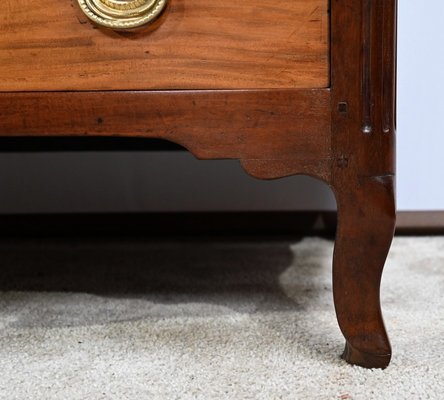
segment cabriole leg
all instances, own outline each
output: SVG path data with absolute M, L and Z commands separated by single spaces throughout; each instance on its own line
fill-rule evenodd
M 352 179 L 348 182 L 341 182 L 334 187 L 338 210 L 338 226 L 333 263 L 333 290 L 336 313 L 340 327 L 346 339 L 346 346 L 342 357 L 348 362 L 368 368 L 384 368 L 389 364 L 391 356 L 391 346 L 385 329 L 380 306 L 380 285 L 383 268 L 393 237 L 395 222 L 395 209 L 393 175 Z

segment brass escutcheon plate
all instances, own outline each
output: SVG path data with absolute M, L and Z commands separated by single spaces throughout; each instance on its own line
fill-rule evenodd
M 167 4 L 167 0 L 77 0 L 82 10 L 88 18 L 98 25 L 118 31 L 126 31 L 140 28 L 153 22 L 162 12 Z

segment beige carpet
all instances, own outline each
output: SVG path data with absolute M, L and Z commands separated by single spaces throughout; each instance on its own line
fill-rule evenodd
M 382 290 L 383 309 L 394 352 L 392 364 L 386 371 L 364 369 L 347 365 L 338 357 L 343 348 L 343 339 L 335 321 L 330 280 L 333 242 L 309 237 L 296 243 L 269 241 L 212 241 L 152 242 L 140 240 L 111 241 L 60 241 L 0 242 L 0 399 L 58 399 L 338 399 L 444 399 L 444 237 L 429 238 L 396 238 L 385 271 Z

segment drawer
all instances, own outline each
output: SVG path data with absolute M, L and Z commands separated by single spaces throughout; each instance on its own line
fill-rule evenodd
M 175 89 L 324 88 L 329 86 L 329 33 L 328 0 L 170 0 L 160 19 L 150 28 L 136 33 L 123 33 L 94 26 L 82 12 L 76 0 L 4 0 L 0 27 L 0 91 L 126 90 Z

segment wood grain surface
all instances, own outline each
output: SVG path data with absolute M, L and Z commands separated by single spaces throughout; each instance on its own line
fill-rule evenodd
M 332 45 L 332 80 L 331 84 L 332 102 L 332 152 L 334 156 L 331 185 L 336 197 L 338 213 L 338 224 L 333 262 L 333 292 L 338 323 L 346 339 L 346 345 L 343 357 L 347 362 L 369 368 L 385 368 L 391 360 L 392 349 L 385 327 L 380 305 L 380 284 L 384 266 L 394 233 L 396 217 L 395 194 L 395 122 L 396 18 L 397 0 L 333 0 L 332 5 L 331 39 Z
M 253 175 L 258 168 L 253 161 L 260 160 L 279 164 L 282 168 L 275 168 L 267 171 L 267 178 L 293 174 L 295 169 L 312 174 L 311 165 L 317 165 L 321 176 L 325 177 L 329 170 L 331 146 L 330 129 L 330 94 L 327 88 L 318 90 L 192 91 L 103 92 L 0 93 L 0 109 L 2 113 L 0 120 L 0 132 L 2 136 L 119 136 L 161 138 L 180 144 L 200 159 L 231 158 L 251 161 L 245 166 Z M 287 172 L 289 163 L 294 166 Z
M 0 27 L 0 91 L 117 90 L 184 89 L 308 88 L 321 88 L 329 86 L 329 37 L 328 0 L 170 0 L 168 8 L 154 27 L 141 33 L 123 34 L 94 27 L 82 13 L 75 0 L 4 0 L 2 4 Z

